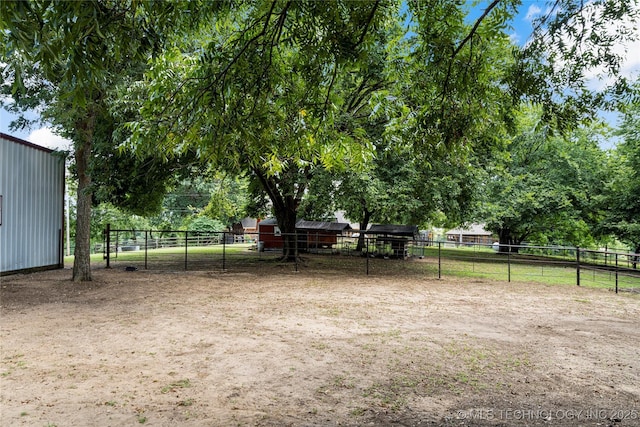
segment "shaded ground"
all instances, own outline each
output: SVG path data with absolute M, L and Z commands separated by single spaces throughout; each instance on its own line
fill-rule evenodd
M 97 269 L 92 284 L 80 285 L 69 283 L 70 270 L 1 277 L 0 425 L 113 426 L 127 425 L 176 426 L 252 425 L 264 426 L 385 425 L 449 425 L 453 426 L 540 425 L 640 426 L 640 295 L 616 294 L 604 290 L 492 281 L 350 276 L 343 273 L 288 272 L 270 264 L 255 272 L 192 272 L 168 273 Z

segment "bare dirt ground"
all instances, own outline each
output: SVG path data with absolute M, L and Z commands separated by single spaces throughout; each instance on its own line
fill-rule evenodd
M 71 284 L 69 270 L 1 277 L 0 425 L 40 426 L 203 426 L 254 425 L 263 426 L 394 425 L 507 426 L 513 425 L 640 426 L 640 296 L 585 288 L 478 280 L 351 276 L 341 273 L 289 273 L 270 265 L 257 272 L 191 272 L 167 273 L 96 269 L 93 283 Z

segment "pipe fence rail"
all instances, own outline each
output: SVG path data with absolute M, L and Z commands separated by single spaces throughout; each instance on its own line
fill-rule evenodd
M 393 236 L 347 235 L 316 232 L 298 232 L 292 235 L 281 233 L 244 233 L 208 231 L 162 230 L 115 230 L 107 227 L 101 249 L 107 268 L 120 268 L 175 271 L 181 270 L 206 271 L 250 271 L 259 266 L 272 266 L 280 271 L 315 271 L 319 273 L 348 272 L 370 275 L 418 275 L 428 278 L 441 278 L 445 276 L 480 277 L 511 281 L 533 281 L 608 288 L 616 292 L 623 291 L 640 293 L 640 254 L 618 251 L 594 250 L 574 247 L 484 244 L 430 241 Z M 291 262 L 283 262 L 284 242 L 288 242 Z

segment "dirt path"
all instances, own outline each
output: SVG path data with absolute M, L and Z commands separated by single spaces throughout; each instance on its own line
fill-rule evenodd
M 42 426 L 119 426 L 123 425 L 176 426 L 257 425 L 261 426 L 388 425 L 546 425 L 639 426 L 640 418 L 640 296 L 590 289 L 478 280 L 428 280 L 280 272 L 271 267 L 259 273 L 160 273 L 95 270 L 93 282 L 85 286 L 69 283 L 69 270 L 1 277 L 0 425 Z

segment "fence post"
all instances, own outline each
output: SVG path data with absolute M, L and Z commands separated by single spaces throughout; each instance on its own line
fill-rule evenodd
M 148 268 L 148 235 L 149 231 L 147 230 L 145 230 L 145 247 L 144 266 L 145 270 L 149 269 Z
M 617 295 L 618 291 L 618 284 L 619 286 L 618 277 L 618 255 L 616 252 L 615 257 L 615 292 Z
M 184 266 L 184 270 L 187 271 L 188 267 L 188 231 L 185 231 L 185 251 Z
M 366 238 L 366 275 L 369 275 L 369 238 Z
M 222 233 L 223 241 L 223 249 L 222 253 L 223 263 L 222 267 L 223 271 L 226 270 L 226 232 L 224 232 Z
M 438 242 L 438 279 L 441 279 L 441 242 Z
M 110 265 L 110 225 L 109 222 L 106 226 L 106 231 L 105 229 L 106 237 L 106 269 L 111 268 Z
M 513 246 L 509 245 L 508 252 L 508 283 L 512 282 L 511 281 L 511 253 L 512 247 Z
M 295 267 L 295 271 L 297 274 L 298 270 L 298 241 L 297 228 L 294 232 L 295 243 L 294 247 Z M 308 249 L 308 243 L 307 245 L 307 250 L 310 254 L 310 252 Z
M 578 247 L 576 247 L 576 274 L 577 286 L 580 286 L 580 248 Z

